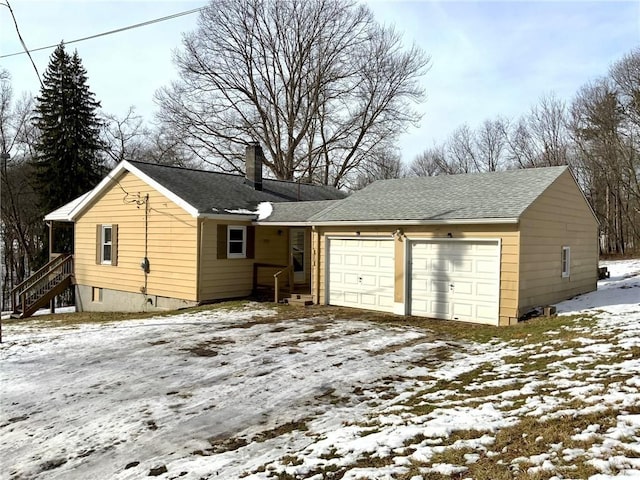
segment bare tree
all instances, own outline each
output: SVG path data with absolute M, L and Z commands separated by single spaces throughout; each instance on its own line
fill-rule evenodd
M 352 190 L 362 189 L 371 183 L 377 180 L 382 180 L 400 178 L 407 176 L 407 170 L 401 159 L 400 153 L 396 150 L 387 149 L 383 149 L 374 153 L 372 157 L 368 160 L 366 168 L 362 169 L 350 186 Z
M 407 126 L 420 119 L 411 104 L 422 100 L 424 93 L 419 81 L 426 72 L 430 59 L 417 47 L 404 48 L 400 34 L 391 28 L 378 25 L 367 7 L 352 0 L 224 0 L 213 2 L 200 14 L 198 30 L 184 37 L 183 50 L 175 57 L 181 80 L 157 92 L 161 119 L 182 139 L 195 155 L 225 171 L 243 172 L 242 153 L 247 142 L 258 141 L 264 146 L 267 166 L 279 179 L 301 178 L 338 186 L 344 184 L 373 152 L 394 142 Z
M 436 145 L 423 151 L 423 152 L 414 158 L 409 167 L 409 174 L 416 176 L 434 176 L 444 172 L 447 167 L 447 161 L 444 147 L 440 145 Z
M 512 165 L 518 168 L 529 168 L 545 166 L 555 166 L 568 164 L 570 159 L 570 140 L 567 125 L 567 110 L 565 104 L 553 94 L 549 94 L 540 98 L 537 104 L 533 106 L 528 114 L 520 118 L 518 122 L 512 127 L 506 139 L 508 146 L 508 155 Z
M 448 174 L 469 173 L 476 171 L 477 157 L 477 153 L 475 149 L 476 141 L 475 134 L 467 124 L 464 124 L 455 129 L 446 141 L 447 157 L 448 161 L 446 167 L 444 166 L 443 171 Z
M 588 196 L 601 224 L 601 250 L 605 253 L 624 253 L 629 250 L 636 250 L 640 245 L 640 190 L 638 186 L 638 177 L 640 173 L 640 164 L 637 146 L 633 143 L 634 134 L 628 135 L 633 129 L 633 122 L 623 105 L 624 101 L 616 84 L 609 77 L 588 83 L 578 93 L 571 107 L 571 126 L 576 147 L 579 153 L 581 178 Z
M 43 226 L 37 206 L 37 195 L 32 186 L 31 180 L 33 173 L 29 161 L 32 157 L 35 134 L 32 121 L 33 99 L 25 94 L 18 102 L 13 102 L 10 78 L 6 71 L 0 71 L 0 151 L 1 155 L 0 174 L 0 227 L 2 258 L 2 308 L 7 304 L 9 292 L 15 284 L 20 282 L 29 275 L 41 247 L 40 236 Z
M 507 139 L 508 122 L 501 118 L 494 120 L 485 120 L 476 131 L 475 135 L 476 149 L 476 153 L 474 157 L 476 169 L 481 172 L 491 172 L 500 170 L 504 168 Z
M 102 142 L 105 147 L 105 152 L 114 165 L 125 159 L 136 159 L 139 155 L 141 151 L 145 149 L 146 139 L 149 135 L 149 130 L 145 127 L 143 118 L 135 113 L 135 107 L 131 106 L 123 117 L 119 117 L 111 114 L 103 114 Z

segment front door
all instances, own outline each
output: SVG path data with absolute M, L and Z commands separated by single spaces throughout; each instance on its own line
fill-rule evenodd
M 294 283 L 306 283 L 306 270 L 307 268 L 305 260 L 306 244 L 306 230 L 303 228 L 292 228 L 290 231 L 290 251 L 291 263 L 293 267 Z

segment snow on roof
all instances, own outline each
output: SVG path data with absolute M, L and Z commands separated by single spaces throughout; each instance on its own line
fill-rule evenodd
M 71 213 L 77 205 L 81 203 L 87 195 L 92 192 L 87 192 L 52 212 L 51 212 L 44 217 L 44 221 L 60 221 L 69 222 L 73 221 L 71 218 Z

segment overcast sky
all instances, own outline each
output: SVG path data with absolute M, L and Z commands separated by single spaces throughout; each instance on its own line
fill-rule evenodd
M 427 147 L 444 140 L 457 127 L 466 122 L 473 128 L 485 119 L 500 116 L 515 118 L 524 113 L 543 95 L 553 92 L 568 102 L 583 84 L 605 74 L 612 63 L 640 44 L 640 1 L 460 1 L 418 1 L 410 2 L 373 0 L 368 2 L 379 22 L 394 24 L 403 33 L 407 45 L 415 41 L 432 57 L 432 68 L 423 80 L 429 98 L 418 109 L 425 114 L 419 128 L 410 130 L 400 139 L 403 158 L 408 161 Z M 70 45 L 69 50 L 77 49 L 88 74 L 90 87 L 106 112 L 122 116 L 132 104 L 149 121 L 155 110 L 153 93 L 177 76 L 171 60 L 173 50 L 180 47 L 182 33 L 195 29 L 197 13 L 174 19 Z M 207 1 L 134 0 L 124 1 L 100 1 L 92 0 L 58 1 L 10 0 L 23 39 L 30 49 L 77 39 L 203 6 Z M 40 85 L 26 54 L 0 58 L 0 67 L 10 71 L 15 94 L 25 91 L 37 94 Z M 23 50 L 7 7 L 0 4 L 0 56 Z M 31 54 L 41 75 L 45 71 L 52 48 Z

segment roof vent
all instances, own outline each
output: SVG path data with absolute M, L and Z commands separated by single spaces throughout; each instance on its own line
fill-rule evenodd
M 263 187 L 262 180 L 262 170 L 264 155 L 259 143 L 253 143 L 246 146 L 246 183 L 251 186 L 255 190 L 262 191 Z

